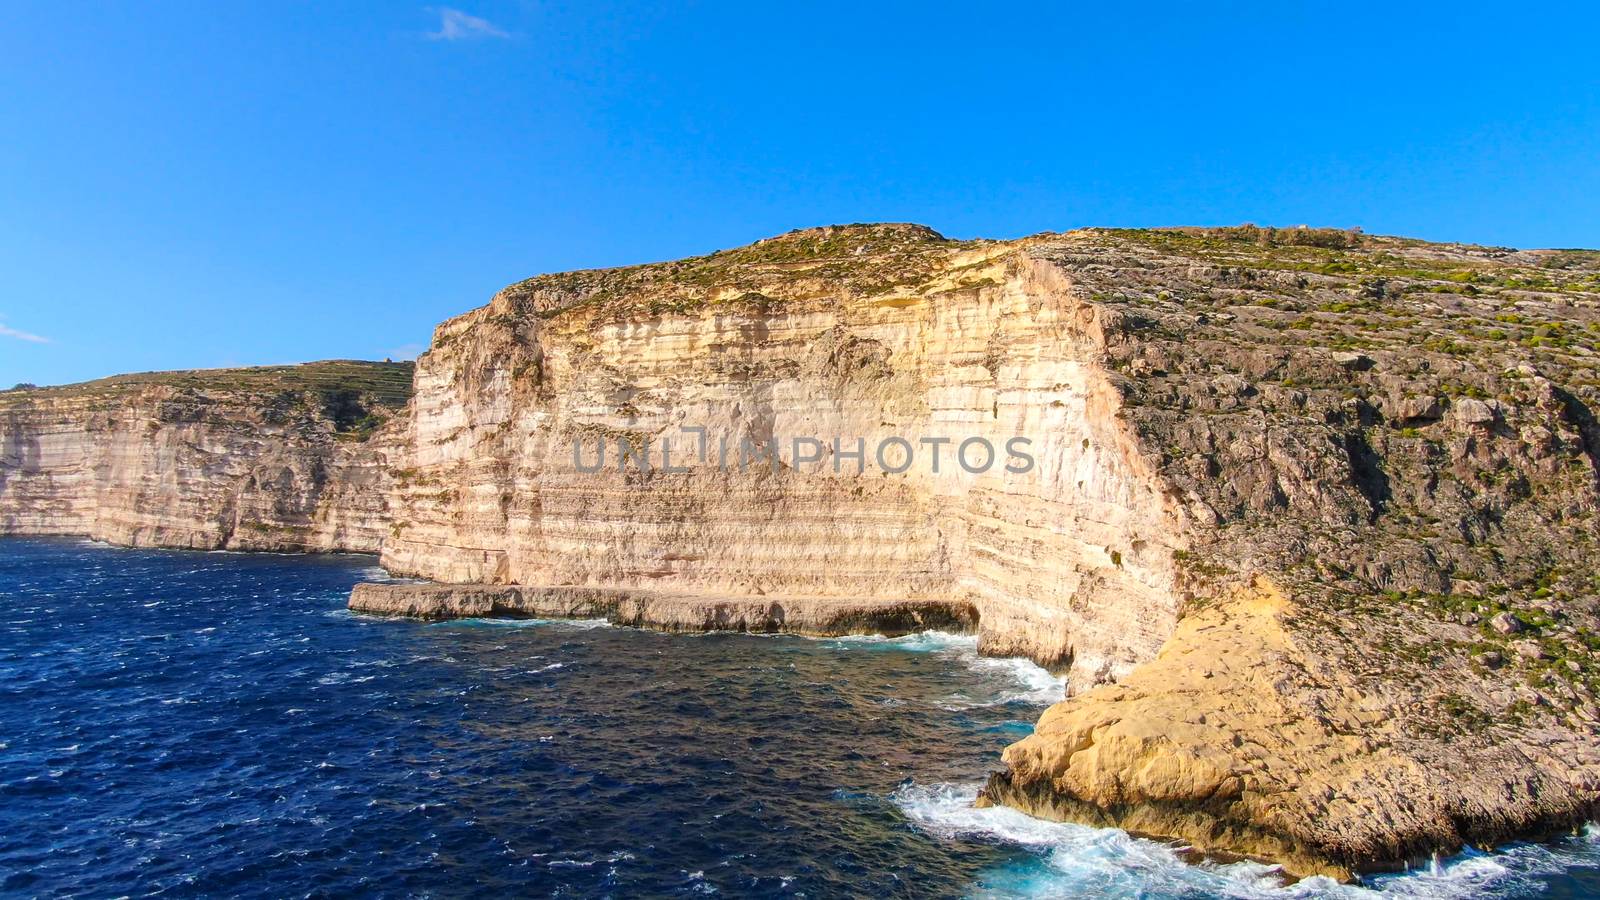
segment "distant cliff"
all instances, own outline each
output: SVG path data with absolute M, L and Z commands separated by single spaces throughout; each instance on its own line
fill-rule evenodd
M 299 551 L 377 551 L 387 533 L 389 477 L 382 433 L 409 397 L 412 364 L 334 361 L 297 366 L 159 373 L 115 377 L 77 385 L 0 392 L 0 534 L 77 534 L 130 546 Z

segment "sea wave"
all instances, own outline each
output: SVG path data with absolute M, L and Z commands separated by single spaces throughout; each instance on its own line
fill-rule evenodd
M 690 893 L 693 872 L 725 895 L 1001 896 L 1114 895 L 1279 897 L 1348 891 L 1325 881 L 1289 885 L 1272 868 L 1250 864 L 1185 866 L 1182 852 L 1118 833 L 1036 822 L 1012 811 L 971 809 L 969 801 L 1001 747 L 1027 734 L 1060 682 L 1030 663 L 982 658 L 971 635 L 930 634 L 836 641 L 720 636 L 692 640 L 587 622 L 505 620 L 429 625 L 350 613 L 344 598 L 371 558 L 204 557 L 184 552 L 115 551 L 15 538 L 0 549 L 0 659 L 10 670 L 0 714 L 0 870 L 10 863 L 0 893 L 108 896 L 180 892 L 268 897 L 317 893 L 456 894 L 475 884 L 525 896 L 661 896 Z M 1600 875 L 1592 845 L 1575 842 L 1454 858 L 1431 870 L 1366 886 L 1395 895 L 1527 894 L 1541 881 L 1555 896 L 1589 896 Z M 594 865 L 549 867 L 546 860 L 596 861 Z
M 977 635 L 928 630 L 895 637 L 888 637 L 881 635 L 851 635 L 823 639 L 843 649 L 871 649 L 894 650 L 909 652 L 944 652 L 969 650 L 975 654 L 977 649 Z
M 380 565 L 370 565 L 357 570 L 361 581 L 391 584 L 425 584 L 430 583 L 425 579 L 394 575 Z
M 1491 853 L 1468 851 L 1417 871 L 1372 877 L 1361 884 L 1343 884 L 1321 876 L 1291 882 L 1277 867 L 1250 861 L 1225 863 L 1187 860 L 1181 846 L 1134 837 L 1120 830 L 1044 821 L 1006 807 L 978 808 L 971 803 L 981 784 L 902 785 L 889 798 L 919 829 L 940 839 L 982 842 L 1027 850 L 1027 858 L 979 873 L 971 895 L 984 898 L 1128 897 L 1220 897 L 1244 900 L 1292 900 L 1318 898 L 1422 897 L 1443 900 L 1473 897 L 1526 897 L 1542 892 L 1549 877 L 1577 867 L 1600 865 L 1600 834 L 1592 827 L 1581 836 L 1552 843 L 1511 845 Z
M 1065 679 L 1022 657 L 987 657 L 979 655 L 977 636 L 937 631 L 927 631 L 893 638 L 878 636 L 851 636 L 829 639 L 830 643 L 842 649 L 864 649 L 943 654 L 957 659 L 970 670 L 1017 687 L 997 689 L 994 693 L 976 696 L 966 693 L 953 694 L 942 706 L 952 711 L 1009 704 L 1048 705 L 1065 699 Z

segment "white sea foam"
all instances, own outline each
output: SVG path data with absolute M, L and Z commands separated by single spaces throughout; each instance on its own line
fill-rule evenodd
M 851 636 L 829 640 L 840 649 L 873 649 L 936 653 L 957 659 L 973 672 L 1016 687 L 1003 689 L 979 697 L 960 692 L 954 695 L 942 706 L 952 710 L 1020 703 L 1045 706 L 1065 698 L 1065 681 L 1029 660 L 1018 657 L 985 657 L 979 655 L 977 636 L 935 631 L 929 631 L 893 638 L 878 636 Z
M 967 649 L 976 654 L 977 639 L 975 635 L 960 634 L 940 631 L 923 631 L 897 637 L 887 637 L 880 635 L 852 635 L 824 639 L 842 649 L 889 649 L 913 652 L 935 652 Z
M 362 581 L 390 584 L 429 584 L 428 580 L 409 577 L 392 575 L 380 565 L 372 565 L 357 570 Z
M 988 672 L 1008 678 L 1021 685 L 1021 690 L 1007 692 L 995 699 L 977 705 L 994 705 L 1015 702 L 1043 705 L 1059 702 L 1065 698 L 1065 678 L 1052 675 L 1049 671 L 1026 659 L 1015 657 L 1001 658 L 977 656 L 975 649 L 972 656 L 963 660 L 973 670 L 981 673 Z
M 1582 837 L 1549 844 L 1519 844 L 1491 853 L 1471 851 L 1436 863 L 1424 871 L 1375 877 L 1360 885 L 1344 885 L 1320 876 L 1290 883 L 1274 867 L 1252 862 L 1187 862 L 1176 846 L 1130 836 L 1123 831 L 1044 821 L 1005 807 L 978 809 L 971 804 L 980 784 L 912 785 L 897 790 L 890 798 L 921 830 L 941 839 L 971 841 L 1018 848 L 1029 853 L 1023 860 L 982 872 L 970 895 L 990 898 L 1125 897 L 1325 898 L 1423 897 L 1427 898 L 1520 897 L 1539 893 L 1543 879 L 1577 866 L 1600 866 L 1600 836 L 1592 828 Z

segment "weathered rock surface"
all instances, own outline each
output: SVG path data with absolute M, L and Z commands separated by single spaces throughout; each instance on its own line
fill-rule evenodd
M 381 429 L 409 396 L 411 365 L 338 361 L 297 366 L 124 376 L 72 386 L 0 392 L 0 534 L 74 534 L 131 546 L 290 551 L 378 551 L 389 527 L 387 444 Z
M 606 618 L 615 624 L 685 632 L 727 631 L 832 636 L 855 634 L 903 635 L 928 630 L 971 632 L 977 625 L 976 610 L 964 604 L 929 600 L 872 599 L 854 600 L 818 597 L 795 597 L 731 600 L 722 598 L 647 590 L 567 586 L 467 585 L 424 585 L 365 583 L 353 590 L 349 608 L 362 613 L 433 619 L 480 617 L 523 618 Z
M 1177 620 L 1174 550 L 1183 546 L 1182 511 L 1160 486 L 1117 413 L 1121 394 L 1098 362 L 1102 324 L 1093 306 L 1072 294 L 1054 271 L 1005 244 L 956 244 L 913 225 L 803 232 L 695 261 L 537 278 L 502 291 L 489 306 L 440 325 L 431 350 L 419 360 L 409 433 L 397 464 L 393 535 L 384 544 L 383 564 L 393 572 L 441 581 L 638 588 L 724 596 L 886 597 L 970 604 L 981 610 L 980 645 L 987 653 L 1028 655 L 1087 685 L 1125 673 L 1157 649 Z M 882 471 L 874 451 L 889 438 L 909 441 L 923 460 L 901 474 Z M 954 458 L 960 441 L 986 439 L 998 457 L 986 472 L 971 473 Z M 1016 436 L 1027 436 L 1038 464 L 1029 472 L 1008 472 L 1005 447 Z M 617 440 L 650 446 L 650 471 L 618 464 Z M 834 437 L 845 451 L 864 441 L 866 462 L 834 459 Z M 592 466 L 603 440 L 609 455 L 601 471 L 581 472 L 573 448 Z M 936 472 L 923 438 L 949 439 Z M 739 468 L 744 443 L 773 457 Z M 968 455 L 974 469 L 985 460 L 976 444 Z
M 288 496 L 282 520 L 311 530 L 282 547 L 381 543 L 386 568 L 441 584 L 361 586 L 351 606 L 388 615 L 585 615 L 673 629 L 896 630 L 938 620 L 976 629 L 984 653 L 1024 655 L 1068 673 L 1073 695 L 1046 713 L 1034 735 L 1010 748 L 984 796 L 1040 815 L 1118 826 L 1342 877 L 1474 843 L 1541 834 L 1593 818 L 1600 799 L 1600 582 L 1593 568 L 1600 511 L 1600 253 L 1516 251 L 1312 230 L 1091 230 L 1005 242 L 952 242 L 915 225 L 814 228 L 693 260 L 531 278 L 437 328 L 406 413 L 333 463 L 370 473 L 369 490 L 341 474 L 308 493 L 294 466 L 267 455 L 277 479 L 250 474 L 266 451 L 242 437 L 210 438 L 214 421 L 244 422 L 243 435 L 283 421 L 238 409 L 183 425 L 155 415 L 151 442 L 115 413 L 35 403 L 11 430 L 0 494 L 7 529 L 96 533 L 114 540 L 238 547 L 242 510 Z M 988 440 L 1000 462 L 971 472 L 952 453 L 968 437 Z M 874 447 L 904 438 L 917 460 L 903 471 L 872 457 Z M 219 472 L 249 503 L 185 492 Z M 61 448 L 104 445 L 115 462 L 84 463 Z M 649 465 L 618 465 L 617 440 L 648 451 Z M 1024 437 L 1033 466 L 1011 469 L 1004 447 Z
M 1594 817 L 1600 793 L 1600 758 L 1592 699 L 1600 682 L 1600 582 L 1593 567 L 1600 496 L 1599 254 L 1570 251 L 1529 253 L 1350 235 L 1229 229 L 1084 233 L 1032 249 L 1123 323 L 1108 335 L 1104 363 L 1121 375 L 1122 416 L 1187 514 L 1184 617 L 1159 657 L 1121 682 L 1076 696 L 1046 713 L 1035 735 L 1010 748 L 985 797 L 1048 816 L 1108 824 L 1283 862 L 1293 872 L 1343 875 L 1418 860 L 1431 852 L 1567 828 Z M 1352 349 L 1370 362 L 1348 365 Z
M 1518 252 L 1314 231 L 1087 231 L 1007 242 L 950 242 L 913 225 L 808 230 L 690 261 L 532 278 L 442 326 L 420 364 L 383 557 L 391 571 L 449 582 L 554 585 L 722 597 L 898 598 L 971 605 L 985 653 L 1019 653 L 1067 671 L 1075 695 L 1046 715 L 1037 735 L 1012 747 L 987 796 L 1039 814 L 1116 825 L 1343 876 L 1439 850 L 1567 826 L 1592 816 L 1600 786 L 1592 700 L 1600 673 L 1593 553 L 1600 444 L 1595 418 L 1600 256 L 1575 252 Z M 789 442 L 838 435 L 874 446 L 886 437 L 1032 437 L 1036 468 L 886 472 Z M 584 471 L 572 454 L 575 439 L 591 462 L 598 438 L 651 446 L 651 469 Z M 718 440 L 770 449 L 778 464 L 731 471 L 716 464 Z M 1512 610 L 1541 654 L 1516 650 L 1489 620 Z
M 992 776 L 979 802 L 1009 804 L 1037 815 L 1179 838 L 1198 850 L 1243 853 L 1281 863 L 1289 872 L 1347 878 L 1359 872 L 1391 868 L 1403 861 L 1422 862 L 1441 848 L 1555 834 L 1582 824 L 1594 816 L 1595 741 L 1590 730 L 1557 724 L 1474 722 L 1486 736 L 1519 733 L 1520 741 L 1475 740 L 1471 730 L 1433 722 L 1477 714 L 1467 702 L 1441 709 L 1428 707 L 1427 689 L 1413 693 L 1345 669 L 1318 646 L 1317 632 L 1272 584 L 1264 582 L 1186 616 L 1159 655 L 1119 684 L 1094 689 L 1047 710 L 1033 734 L 1005 751 L 1006 771 Z M 1436 678 L 1435 666 L 1422 666 L 1412 677 Z

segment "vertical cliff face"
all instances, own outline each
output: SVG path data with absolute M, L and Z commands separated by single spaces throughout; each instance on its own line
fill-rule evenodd
M 1592 818 L 1600 806 L 1600 583 L 1592 566 L 1600 528 L 1600 253 L 1515 251 L 1305 229 L 1092 230 L 1006 242 L 951 242 L 918 225 L 810 229 L 701 258 L 529 279 L 441 326 L 416 368 L 411 403 L 365 369 L 283 383 L 291 370 L 167 375 L 0 396 L 0 532 L 87 534 L 129 544 L 277 549 L 381 549 L 386 568 L 447 584 L 362 587 L 352 607 L 410 615 L 599 615 L 656 627 L 838 632 L 976 626 L 983 652 L 1024 655 L 1068 673 L 1071 695 L 1010 749 L 983 797 L 1045 816 L 1112 825 L 1342 876 L 1461 846 L 1547 832 Z
M 618 608 L 620 594 L 672 593 L 672 624 L 693 621 L 686 596 L 772 600 L 736 614 L 771 628 L 795 608 L 817 629 L 834 628 L 823 599 L 949 600 L 976 611 L 984 651 L 1022 654 L 1069 671 L 1073 694 L 1011 749 L 984 796 L 1043 816 L 1115 825 L 1340 876 L 1478 842 L 1543 832 L 1586 820 L 1600 801 L 1600 588 L 1591 567 L 1600 510 L 1599 255 L 1579 252 L 1517 252 L 1311 230 L 1086 231 L 1006 243 L 954 243 L 911 225 L 805 230 L 698 260 L 530 279 L 442 327 L 418 367 L 412 418 L 402 440 L 384 562 L 391 570 L 475 586 L 440 593 L 459 609 Z M 966 439 L 1027 439 L 1033 467 L 966 472 L 949 452 Z M 417 588 L 357 596 L 361 608 L 439 615 Z M 897 437 L 917 452 L 905 471 L 872 450 Z M 650 469 L 617 463 L 617 441 L 649 449 Z M 836 436 L 868 447 L 865 469 L 828 446 Z M 738 467 L 742 445 L 777 462 Z M 926 439 L 949 438 L 937 472 Z
M 1173 552 L 1182 546 L 1181 512 L 1163 494 L 1117 413 L 1121 400 L 1100 363 L 1103 339 L 1098 310 L 1072 295 L 1055 270 L 1003 244 L 960 244 L 908 225 L 798 232 L 740 250 L 675 264 L 542 278 L 511 287 L 485 308 L 443 324 L 418 366 L 412 420 L 396 478 L 393 531 L 382 558 L 389 569 L 443 581 L 626 587 L 737 596 L 946 598 L 975 604 L 985 651 L 1022 654 L 1067 669 L 1084 685 L 1123 673 L 1155 652 L 1177 618 Z M 649 448 L 651 471 L 618 460 L 618 441 Z M 865 447 L 865 461 L 842 455 Z
M 1089 232 L 1039 242 L 1033 249 L 1105 312 L 1107 360 L 1123 398 L 1121 413 L 1191 523 L 1179 564 L 1194 596 L 1161 654 L 1116 685 L 1080 693 L 1049 711 L 1032 736 L 1008 749 L 986 797 L 1044 815 L 1178 837 L 1200 849 L 1240 852 L 1282 862 L 1294 872 L 1342 875 L 1424 859 L 1433 852 L 1569 828 L 1593 818 L 1600 798 L 1600 586 L 1592 560 L 1600 530 L 1600 351 L 1600 254 L 1577 251 L 1511 251 L 1330 232 L 1241 229 Z
M 0 393 L 0 534 L 81 534 L 120 545 L 182 548 L 376 552 L 388 530 L 387 424 L 409 393 L 410 364 L 334 362 L 288 367 L 125 376 L 81 385 Z

